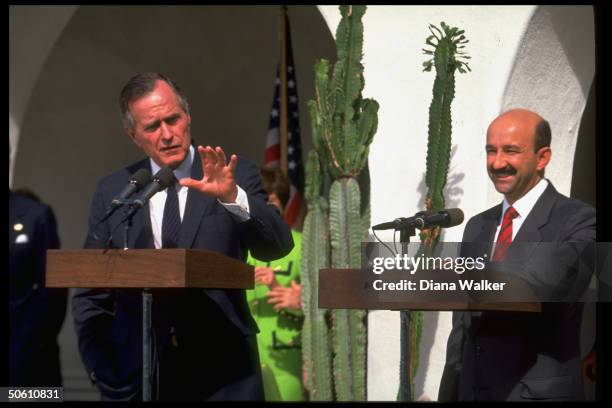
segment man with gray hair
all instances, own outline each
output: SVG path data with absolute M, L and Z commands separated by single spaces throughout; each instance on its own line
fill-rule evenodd
M 193 248 L 210 250 L 245 261 L 248 249 L 260 260 L 280 259 L 292 249 L 293 243 L 289 228 L 274 208 L 268 205 L 257 165 L 233 154 L 228 161 L 221 147 L 193 146 L 190 131 L 191 118 L 187 99 L 176 84 L 159 73 L 144 73 L 131 78 L 121 92 L 120 105 L 123 125 L 126 133 L 147 158 L 110 175 L 100 181 L 93 199 L 85 248 L 103 248 L 108 239 L 114 247 L 122 247 L 123 231 L 115 228 L 124 216 L 118 212 L 100 224 L 111 201 L 128 182 L 131 175 L 140 169 L 147 169 L 154 173 L 168 166 L 176 176 L 175 184 L 153 196 L 145 207 L 133 217 L 129 248 Z M 153 325 L 157 381 L 153 381 L 157 397 L 160 401 L 263 400 L 263 392 L 255 334 L 258 329 L 249 312 L 244 290 L 198 289 L 153 290 Z M 72 305 L 81 356 L 89 373 L 105 400 L 137 400 L 141 397 L 142 379 L 142 305 L 139 291 L 126 290 L 77 289 Z

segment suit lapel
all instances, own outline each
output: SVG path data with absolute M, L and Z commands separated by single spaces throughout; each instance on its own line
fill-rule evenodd
M 476 237 L 475 242 L 481 242 L 484 247 L 478 252 L 487 255 L 488 259 L 491 259 L 491 255 L 492 243 L 495 238 L 495 232 L 500 219 L 501 218 L 502 206 L 500 203 L 498 206 L 494 207 L 489 211 L 485 214 L 479 235 Z
M 552 209 L 558 193 L 550 181 L 549 184 L 545 190 L 536 202 L 533 208 L 523 223 L 514 240 L 519 241 L 538 242 L 542 240 L 540 228 L 548 223 Z
M 187 197 L 186 205 L 180 231 L 178 245 L 179 248 L 191 248 L 202 218 L 206 213 L 211 211 L 215 203 L 216 199 L 205 195 L 193 189 L 189 189 Z M 203 174 L 201 158 L 196 148 L 191 171 L 191 178 L 198 180 L 202 179 Z
M 552 209 L 558 193 L 549 181 L 549 185 L 538 199 L 513 240 L 513 242 L 530 242 L 534 244 L 526 245 L 511 245 L 508 249 L 508 258 L 513 259 L 528 259 L 536 248 L 538 243 L 543 241 L 542 235 L 540 229 L 548 223 Z

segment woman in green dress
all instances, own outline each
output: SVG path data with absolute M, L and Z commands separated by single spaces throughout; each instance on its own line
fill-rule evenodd
M 257 341 L 263 376 L 265 396 L 267 401 L 304 401 L 304 390 L 302 384 L 301 330 L 303 319 L 301 303 L 300 264 L 301 233 L 292 229 L 294 248 L 286 257 L 272 262 L 262 262 L 250 256 L 247 262 L 255 267 L 255 289 L 247 291 L 247 297 L 252 314 L 258 325 L 260 331 L 257 336 Z M 268 194 L 268 203 L 277 207 L 282 214 L 289 197 L 289 186 L 286 178 L 278 169 L 263 168 L 262 173 L 262 180 Z

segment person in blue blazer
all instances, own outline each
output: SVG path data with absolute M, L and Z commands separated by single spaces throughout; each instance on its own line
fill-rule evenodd
M 9 289 L 9 387 L 58 387 L 63 385 L 60 367 L 60 354 L 57 338 L 64 320 L 67 306 L 67 289 L 45 289 L 46 249 L 57 249 L 60 245 L 54 213 L 50 207 L 34 199 L 9 190 L 9 273 L 8 277 Z
M 104 248 L 108 240 L 111 247 L 123 247 L 123 228 L 116 228 L 125 214 L 119 210 L 105 222 L 99 223 L 111 201 L 124 187 L 133 173 L 145 167 L 154 175 L 161 167 L 171 167 L 178 182 L 154 195 L 145 207 L 134 216 L 129 238 L 129 248 L 191 248 L 212 250 L 245 262 L 248 249 L 260 259 L 273 260 L 285 256 L 293 247 L 290 229 L 273 206 L 268 205 L 257 164 L 232 154 L 228 162 L 223 149 L 191 145 L 189 103 L 179 88 L 169 78 L 157 73 L 144 73 L 131 78 L 120 93 L 120 105 L 125 133 L 149 157 L 101 179 L 93 197 L 85 248 Z M 153 290 L 153 325 L 156 363 L 155 398 L 161 401 L 263 400 L 264 396 L 256 341 L 257 327 L 249 311 L 244 290 L 200 289 Z M 72 301 L 72 307 L 81 356 L 92 380 L 96 383 L 104 400 L 140 400 L 142 391 L 142 303 L 140 290 L 110 290 L 81 288 L 76 291 Z

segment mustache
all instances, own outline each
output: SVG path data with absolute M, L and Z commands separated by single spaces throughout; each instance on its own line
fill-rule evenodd
M 516 169 L 515 169 L 511 166 L 508 165 L 500 169 L 496 169 L 490 168 L 490 171 L 492 175 L 497 176 L 502 176 L 513 175 L 516 173 Z

